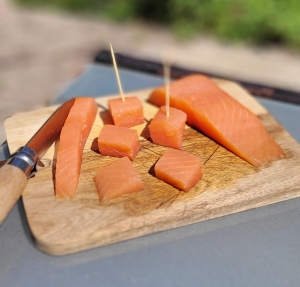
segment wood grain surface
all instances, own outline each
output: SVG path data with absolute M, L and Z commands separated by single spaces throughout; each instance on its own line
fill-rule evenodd
M 285 152 L 288 158 L 273 163 L 266 167 L 258 169 L 239 158 L 199 132 L 187 126 L 184 133 L 183 149 L 201 158 L 204 164 L 204 178 L 188 193 L 184 193 L 154 177 L 153 166 L 167 148 L 151 143 L 147 125 L 158 109 L 146 101 L 151 90 L 144 90 L 129 94 L 139 96 L 143 101 L 146 123 L 136 127 L 140 137 L 142 148 L 133 163 L 146 186 L 145 190 L 102 203 L 100 203 L 92 177 L 103 167 L 116 159 L 100 155 L 97 149 L 97 138 L 103 124 L 112 121 L 106 109 L 108 97 L 96 99 L 99 104 L 99 112 L 84 149 L 82 166 L 76 198 L 71 200 L 56 199 L 54 195 L 53 178 L 55 156 L 54 145 L 45 155 L 35 177 L 30 180 L 23 194 L 23 200 L 29 225 L 38 247 L 49 254 L 59 255 L 71 253 L 141 236 L 202 221 L 270 204 L 300 196 L 300 179 L 299 175 L 300 155 L 300 146 L 269 113 L 238 85 L 232 82 L 215 80 L 218 85 L 259 116 L 268 131 Z M 11 152 L 24 145 L 57 107 L 50 107 L 39 110 L 15 115 L 5 121 L 5 126 L 8 142 Z

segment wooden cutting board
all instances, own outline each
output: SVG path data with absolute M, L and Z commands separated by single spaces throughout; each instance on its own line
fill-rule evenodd
M 240 87 L 232 82 L 215 80 L 219 86 L 259 116 L 268 131 L 286 153 L 287 159 L 277 161 L 267 167 L 259 169 L 254 167 L 195 130 L 186 126 L 183 149 L 202 158 L 204 165 L 204 177 L 189 193 L 184 193 L 154 177 L 153 172 L 153 165 L 167 149 L 150 142 L 147 123 L 136 127 L 140 135 L 142 148 L 133 163 L 146 186 L 145 190 L 100 204 L 92 177 L 103 167 L 116 159 L 99 155 L 97 148 L 97 138 L 100 130 L 104 123 L 109 123 L 110 119 L 106 106 L 108 97 L 96 99 L 99 104 L 99 113 L 93 127 L 84 149 L 82 166 L 76 198 L 72 200 L 56 199 L 54 195 L 53 178 L 54 145 L 46 154 L 42 161 L 45 167 L 40 167 L 35 177 L 30 180 L 23 194 L 23 201 L 29 225 L 38 247 L 48 253 L 58 255 L 71 253 L 149 234 L 266 205 L 300 196 L 300 178 L 299 174 L 300 158 L 300 145 L 275 120 L 265 109 Z M 6 120 L 5 125 L 8 144 L 11 152 L 26 143 L 58 106 L 53 106 L 35 111 L 17 114 Z M 158 110 L 146 101 L 151 90 L 145 90 L 132 93 L 143 100 L 145 118 L 148 122 Z

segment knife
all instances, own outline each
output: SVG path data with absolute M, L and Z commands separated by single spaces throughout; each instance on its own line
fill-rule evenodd
M 75 99 L 73 98 L 65 103 L 55 111 L 52 115 L 36 133 L 27 143 L 27 144 L 16 151 L 8 160 L 5 165 L 0 168 L 0 225 L 1 225 L 20 196 L 25 188 L 28 180 L 36 171 L 36 165 L 53 143 L 58 139 L 59 135 L 72 106 L 73 106 Z

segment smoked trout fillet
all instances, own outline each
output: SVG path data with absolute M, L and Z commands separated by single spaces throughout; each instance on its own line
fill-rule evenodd
M 161 158 L 157 162 L 154 168 L 156 177 L 173 186 L 183 191 L 187 192 L 198 183 L 201 179 L 203 175 L 202 168 L 203 166 L 199 158 L 195 156 L 190 154 L 185 151 L 169 148 Z
M 144 123 L 143 107 L 141 101 L 136 97 L 126 97 L 124 101 L 121 100 L 123 99 L 112 99 L 108 101 L 109 110 L 112 117 L 113 121 L 116 126 L 124 127 L 128 127 L 129 128 Z
M 187 123 L 195 127 L 227 149 L 256 167 L 259 167 L 275 160 L 286 157 L 284 153 L 265 129 L 258 117 L 237 101 L 222 90 L 208 78 L 202 75 L 191 75 L 173 82 L 170 85 L 170 105 L 175 108 L 180 109 L 187 114 Z M 165 103 L 165 87 L 159 87 L 152 92 L 149 99 L 150 102 L 158 106 L 163 106 Z
M 122 157 L 127 156 L 130 160 L 134 160 L 134 159 L 141 148 L 141 145 L 139 139 L 138 134 L 136 130 L 132 130 L 126 127 L 122 127 L 111 125 L 104 125 L 99 134 L 98 139 L 98 144 L 99 152 L 103 155 L 114 157 Z
M 182 149 L 182 143 L 185 125 L 187 117 L 185 113 L 181 110 L 170 107 L 170 114 L 168 117 L 166 114 L 166 107 L 162 106 L 150 123 L 149 128 L 150 136 L 153 142 L 154 143 L 160 145 L 178 149 Z
M 94 182 L 97 188 L 98 192 L 99 200 L 102 202 L 111 199 L 116 198 L 122 195 L 131 193 L 139 191 L 142 191 L 145 187 L 140 176 L 133 165 L 131 161 L 127 157 L 123 157 L 118 159 L 98 172 L 94 177 Z
M 74 105 L 71 109 L 60 134 L 60 141 L 57 154 L 55 178 L 55 194 L 57 198 L 73 198 L 76 194 L 76 190 L 80 173 L 82 159 L 82 155 L 85 144 L 90 132 L 98 110 L 97 104 L 93 98 L 83 97 L 75 99 Z

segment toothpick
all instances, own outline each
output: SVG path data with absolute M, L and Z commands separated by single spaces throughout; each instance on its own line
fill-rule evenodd
M 166 114 L 167 117 L 169 117 L 170 113 L 170 90 L 171 72 L 171 63 L 173 62 L 174 56 L 174 51 L 168 51 L 168 53 L 165 52 L 162 58 L 164 74 L 165 88 L 166 91 L 165 96 Z
M 121 84 L 119 75 L 118 70 L 116 63 L 113 49 L 111 43 L 110 44 L 111 54 L 112 56 L 114 67 L 117 79 L 118 84 L 121 97 L 123 102 L 125 101 L 125 99 Z
M 169 117 L 170 111 L 170 97 L 169 93 L 170 79 L 170 62 L 168 61 L 164 61 L 163 68 L 164 66 L 164 77 L 165 83 L 166 95 L 165 93 L 166 99 L 165 97 L 166 103 L 165 101 L 166 109 L 166 116 Z

